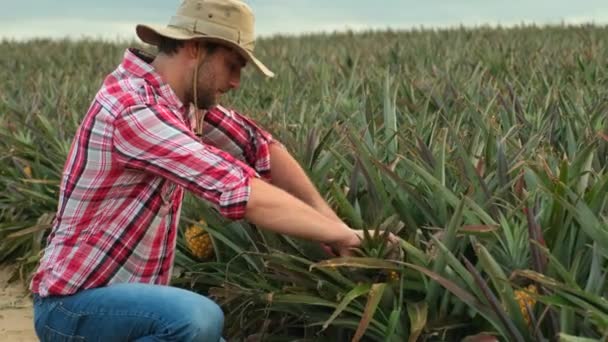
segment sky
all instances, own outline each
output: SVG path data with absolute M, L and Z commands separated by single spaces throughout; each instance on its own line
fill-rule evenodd
M 258 36 L 270 36 L 276 34 L 295 34 L 351 30 L 382 29 L 442 28 L 458 26 L 474 27 L 484 25 L 510 26 L 533 23 L 538 25 L 594 23 L 600 25 L 608 25 L 608 0 L 420 0 L 416 1 L 404 0 L 246 0 L 256 14 L 256 32 Z M 0 0 L 3 4 L 0 14 L 0 39 L 26 40 L 33 38 L 99 38 L 107 40 L 135 40 L 134 26 L 140 23 L 165 25 L 178 6 L 180 0 L 17 0 Z

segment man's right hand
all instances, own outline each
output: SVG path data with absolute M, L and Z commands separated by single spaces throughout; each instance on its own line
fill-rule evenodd
M 352 230 L 352 235 L 345 237 L 345 239 L 337 242 L 332 245 L 333 249 L 337 252 L 338 256 L 344 257 L 353 255 L 352 249 L 360 246 L 363 239 L 365 235 L 363 230 Z M 393 234 L 389 232 L 388 237 L 389 248 L 398 247 L 399 242 L 399 238 Z M 381 235 L 384 232 L 380 232 Z

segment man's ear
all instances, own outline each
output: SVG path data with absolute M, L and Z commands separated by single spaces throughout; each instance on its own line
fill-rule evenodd
M 194 40 L 190 40 L 185 42 L 184 46 L 186 54 L 189 60 L 190 59 L 197 60 L 200 54 L 201 59 L 205 56 L 205 52 L 204 43 L 198 42 Z

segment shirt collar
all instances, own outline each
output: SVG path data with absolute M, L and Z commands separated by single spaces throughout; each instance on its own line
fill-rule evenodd
M 171 87 L 161 77 L 151 64 L 155 57 L 155 56 L 144 51 L 134 48 L 128 48 L 125 52 L 122 64 L 123 69 L 136 77 L 144 79 L 149 84 L 158 91 L 160 95 L 171 105 L 174 106 L 184 113 L 186 112 L 186 108 L 182 102 L 177 96 Z

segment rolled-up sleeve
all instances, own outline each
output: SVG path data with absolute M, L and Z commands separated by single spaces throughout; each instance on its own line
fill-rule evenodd
M 207 144 L 228 152 L 234 157 L 244 162 L 258 173 L 263 178 L 267 180 L 271 180 L 270 163 L 270 144 L 276 142 L 273 138 L 271 134 L 262 128 L 251 119 L 233 110 L 229 110 L 221 106 L 218 106 L 209 110 L 205 115 L 202 141 Z
M 148 107 L 134 107 L 122 113 L 114 122 L 113 142 L 117 162 L 122 163 L 125 167 L 137 169 L 152 173 L 165 178 L 185 188 L 214 205 L 223 216 L 232 219 L 240 219 L 244 216 L 246 207 L 250 194 L 250 179 L 257 176 L 255 170 L 227 153 L 200 141 L 180 118 L 179 114 L 163 106 L 157 105 Z

